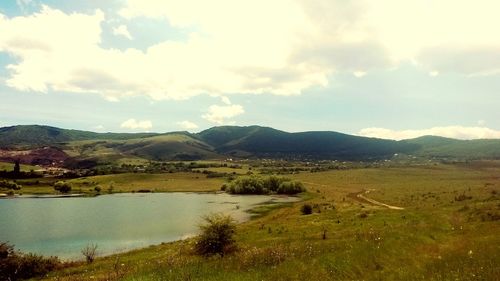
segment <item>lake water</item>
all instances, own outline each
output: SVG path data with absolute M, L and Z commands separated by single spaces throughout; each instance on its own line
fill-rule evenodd
M 286 202 L 297 201 L 292 197 L 252 196 L 240 196 L 221 193 L 216 194 L 202 193 L 162 193 L 136 194 L 117 194 L 94 197 L 59 198 L 28 198 L 0 199 L 0 241 L 15 245 L 16 249 L 46 255 L 56 255 L 63 259 L 82 259 L 80 250 L 89 243 L 97 243 L 100 256 L 180 239 L 196 234 L 203 215 L 215 212 L 225 212 L 240 222 L 249 219 L 250 215 L 246 212 L 257 205 L 269 202 Z

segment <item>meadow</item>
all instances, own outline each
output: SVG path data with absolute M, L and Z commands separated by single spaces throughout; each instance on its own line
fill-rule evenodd
M 77 262 L 60 271 L 50 273 L 45 280 L 297 280 L 305 279 L 312 280 L 498 280 L 500 275 L 500 175 L 500 162 L 489 161 L 450 165 L 439 164 L 377 168 L 365 168 L 294 174 L 288 176 L 304 183 L 308 191 L 302 194 L 302 202 L 257 208 L 259 215 L 245 223 L 238 225 L 236 235 L 238 250 L 230 255 L 205 258 L 193 254 L 194 239 L 162 244 L 122 254 L 98 258 L 91 264 Z M 74 184 L 90 181 L 104 186 L 113 184 L 115 190 L 125 191 L 143 187 L 163 191 L 179 189 L 197 191 L 217 190 L 222 179 L 202 178 L 202 173 L 182 174 L 157 175 L 126 174 L 92 177 L 74 180 Z M 401 208 L 392 209 L 364 200 L 359 194 L 376 201 Z M 299 209 L 305 204 L 311 204 L 313 214 L 303 215 Z
M 13 169 L 14 165 L 13 163 L 5 162 L 0 161 L 0 171 L 6 170 L 4 171 L 10 171 Z M 21 171 L 25 172 L 29 172 L 32 170 L 38 170 L 42 168 L 38 166 L 28 165 L 24 165 L 24 164 L 20 166 Z

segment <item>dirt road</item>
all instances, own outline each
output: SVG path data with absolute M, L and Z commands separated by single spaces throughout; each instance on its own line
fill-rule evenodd
M 394 206 L 383 203 L 367 197 L 365 195 L 369 193 L 370 191 L 374 191 L 372 190 L 367 190 L 359 192 L 348 194 L 350 195 L 359 201 L 371 203 L 371 204 L 388 208 L 388 209 L 399 210 L 403 210 L 404 208 L 402 207 Z

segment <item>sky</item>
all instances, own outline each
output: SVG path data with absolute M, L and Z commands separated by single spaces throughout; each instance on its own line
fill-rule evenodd
M 0 126 L 36 124 L 100 132 L 158 132 L 183 131 L 198 132 L 214 126 L 229 125 L 262 125 L 290 132 L 309 131 L 335 131 L 364 136 L 394 139 L 406 139 L 428 134 L 463 139 L 500 138 L 500 39 L 498 35 L 500 2 L 496 0 L 377 0 L 252 0 L 197 0 L 98 0 L 76 1 L 54 0 L 1 0 L 0 5 Z

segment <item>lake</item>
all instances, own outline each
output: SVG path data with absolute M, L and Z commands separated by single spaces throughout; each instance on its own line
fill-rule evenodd
M 0 199 L 0 241 L 15 245 L 16 249 L 49 256 L 54 255 L 64 259 L 82 259 L 80 250 L 89 243 L 97 243 L 99 255 L 106 255 L 166 242 L 182 239 L 196 234 L 202 216 L 216 212 L 225 212 L 240 222 L 250 219 L 250 215 L 247 211 L 259 204 L 275 202 L 292 202 L 298 199 L 294 197 L 281 197 L 254 195 L 231 195 L 223 193 L 176 193 L 135 193 L 104 195 L 93 197 L 51 198 L 24 198 Z

